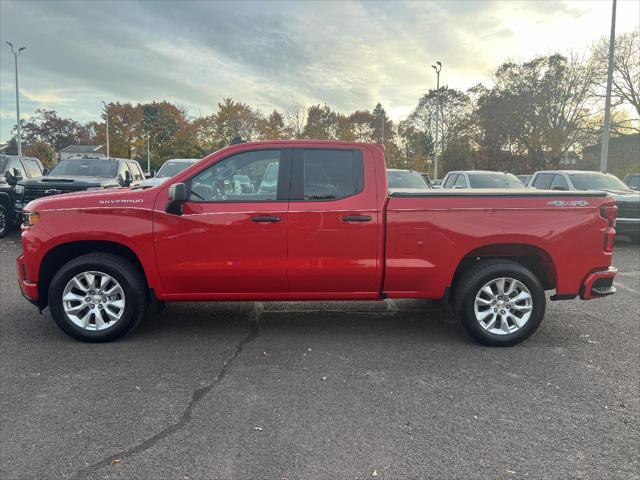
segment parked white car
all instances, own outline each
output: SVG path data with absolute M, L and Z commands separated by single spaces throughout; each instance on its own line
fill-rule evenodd
M 465 189 L 469 188 L 473 189 L 477 188 L 506 189 L 521 189 L 525 187 L 516 176 L 508 173 L 492 171 L 471 170 L 467 171 L 452 171 L 446 174 L 441 184 L 440 188 L 444 188 Z
M 169 159 L 163 164 L 154 177 L 146 179 L 132 186 L 147 187 L 151 187 L 159 185 L 168 179 L 187 168 L 189 166 L 199 161 L 201 159 Z

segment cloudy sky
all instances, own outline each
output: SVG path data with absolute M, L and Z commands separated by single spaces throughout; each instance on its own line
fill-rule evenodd
M 371 108 L 380 100 L 393 119 L 405 118 L 425 90 L 435 86 L 435 76 L 429 65 L 436 60 L 443 61 L 442 83 L 461 89 L 479 82 L 490 83 L 490 75 L 497 65 L 508 59 L 525 60 L 537 54 L 583 50 L 609 32 L 611 1 L 526 1 L 352 2 L 308 1 L 304 2 L 122 1 L 0 1 L 0 140 L 8 141 L 15 118 L 13 57 L 5 40 L 28 48 L 19 59 L 22 118 L 27 118 L 37 108 L 55 109 L 63 116 L 83 121 L 96 120 L 100 114 L 100 100 L 140 102 L 165 99 L 187 107 L 191 116 L 212 113 L 221 99 L 228 96 L 267 111 L 274 108 L 285 109 L 293 102 L 309 104 L 326 102 L 340 111 Z M 630 31 L 640 24 L 640 1 L 618 0 L 617 31 Z

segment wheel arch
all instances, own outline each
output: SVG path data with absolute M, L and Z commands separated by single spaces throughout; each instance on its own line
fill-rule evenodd
M 139 257 L 129 246 L 113 241 L 89 240 L 82 240 L 68 242 L 57 245 L 49 250 L 45 255 L 40 263 L 38 281 L 39 298 L 38 302 L 43 309 L 48 303 L 48 292 L 51 281 L 56 272 L 67 262 L 82 255 L 93 253 L 111 253 L 125 258 L 133 264 L 141 273 L 148 287 L 149 281 Z
M 461 258 L 454 273 L 451 284 L 455 291 L 456 283 L 465 272 L 479 261 L 490 259 L 507 259 L 518 263 L 529 269 L 539 280 L 545 290 L 550 290 L 556 287 L 557 281 L 557 273 L 556 266 L 550 254 L 542 248 L 536 245 L 525 243 L 499 243 L 477 247 L 470 251 Z

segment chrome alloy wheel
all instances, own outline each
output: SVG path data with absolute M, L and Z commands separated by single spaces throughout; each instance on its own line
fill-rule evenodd
M 85 330 L 96 331 L 103 330 L 111 327 L 120 320 L 125 310 L 125 294 L 120 284 L 112 277 L 102 272 L 94 271 L 87 271 L 74 276 L 65 286 L 62 297 L 63 308 L 69 320 L 79 327 Z
M 480 289 L 475 297 L 474 308 L 475 317 L 482 328 L 491 333 L 499 335 L 511 334 L 522 328 L 530 318 L 533 307 L 533 298 L 528 288 L 521 282 L 512 278 L 504 277 L 491 280 Z

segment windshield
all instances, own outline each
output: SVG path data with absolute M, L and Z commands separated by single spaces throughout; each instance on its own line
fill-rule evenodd
M 470 184 L 471 188 L 500 188 L 521 189 L 525 187 L 514 175 L 510 174 L 496 172 L 494 173 L 474 173 L 469 175 Z
M 610 174 L 606 174 L 598 172 L 591 173 L 580 173 L 568 174 L 574 186 L 578 190 L 622 190 L 626 191 L 630 189 L 620 180 L 616 177 Z
M 388 188 L 418 188 L 423 189 L 428 188 L 428 185 L 423 177 L 419 173 L 407 171 L 387 171 L 388 181 Z
M 173 177 L 173 176 L 187 168 L 190 164 L 189 162 L 181 161 L 168 161 L 162 165 L 162 167 L 157 171 L 156 177 L 161 178 Z
M 113 160 L 99 159 L 75 159 L 73 160 L 61 160 L 51 171 L 49 176 L 89 176 L 98 177 L 115 178 L 117 172 L 118 162 Z

